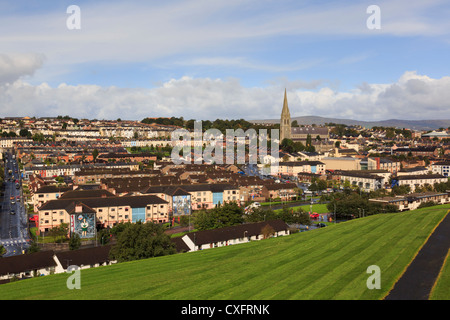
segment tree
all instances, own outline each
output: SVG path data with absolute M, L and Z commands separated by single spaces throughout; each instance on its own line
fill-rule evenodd
M 273 220 L 278 219 L 278 216 L 273 210 L 269 209 L 264 209 L 260 207 L 259 208 L 255 208 L 251 210 L 246 214 L 244 218 L 246 222 L 256 222 Z
M 263 238 L 266 239 L 274 235 L 275 234 L 275 230 L 269 225 L 267 225 L 263 227 L 261 231 L 263 235 Z
M 81 245 L 81 241 L 80 236 L 76 233 L 75 233 L 70 237 L 69 244 L 69 249 L 71 250 L 75 250 L 79 249 Z
M 136 260 L 172 254 L 176 253 L 175 244 L 170 240 L 170 236 L 164 233 L 164 228 L 160 225 L 155 224 L 151 222 L 143 223 L 138 222 L 133 224 L 123 224 L 123 230 L 118 234 L 116 244 L 112 246 L 110 253 L 110 258 L 118 261 L 119 262 Z
M 38 252 L 40 251 L 40 247 L 38 245 L 35 241 L 33 241 L 28 248 L 27 251 L 28 254 Z
M 289 153 L 295 152 L 294 151 L 294 143 L 291 139 L 285 138 L 284 138 L 281 143 L 280 147 L 282 151 Z
M 205 230 L 225 227 L 234 225 L 242 223 L 245 219 L 243 217 L 244 213 L 242 208 L 238 206 L 236 202 L 232 202 L 230 203 L 226 203 L 218 207 L 208 210 L 204 210 L 194 213 L 194 228 L 201 230 Z
M 285 223 L 290 224 L 299 224 L 310 225 L 311 223 L 310 217 L 308 213 L 306 213 L 301 207 L 296 210 L 286 206 L 283 207 L 283 208 L 278 214 L 276 218 L 279 219 L 283 220 Z
M 97 157 L 98 157 L 99 153 L 98 149 L 95 148 L 92 153 L 93 159 L 94 163 Z
M 25 128 L 21 129 L 19 132 L 19 136 L 22 137 L 31 137 L 31 132 L 29 132 L 29 130 Z
M 67 223 L 61 223 L 60 225 L 49 230 L 49 235 L 54 237 L 56 242 L 60 242 L 65 239 L 66 239 L 67 236 L 69 231 L 69 224 Z

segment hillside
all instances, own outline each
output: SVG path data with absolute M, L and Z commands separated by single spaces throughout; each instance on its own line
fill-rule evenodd
M 405 120 L 393 119 L 378 121 L 366 121 L 347 119 L 329 118 L 317 116 L 304 116 L 300 117 L 292 117 L 291 121 L 297 120 L 298 124 L 309 125 L 313 124 L 320 125 L 327 123 L 331 123 L 344 124 L 349 126 L 354 125 L 359 125 L 363 127 L 370 128 L 374 126 L 392 127 L 399 128 L 407 128 L 415 130 L 435 130 L 441 128 L 446 128 L 450 127 L 450 119 L 426 120 Z M 248 120 L 249 122 L 266 123 L 279 123 L 280 119 L 267 119 L 263 120 Z
M 243 244 L 124 263 L 81 271 L 81 290 L 70 290 L 66 288 L 67 274 L 54 275 L 0 285 L 0 299 L 115 299 L 190 300 L 227 299 L 256 300 L 276 299 L 281 300 L 382 299 L 388 292 L 438 223 L 443 219 L 450 205 L 438 206 L 401 213 L 375 215 L 346 222 L 324 228 L 283 237 L 263 240 Z M 366 288 L 367 268 L 375 264 L 381 268 L 381 290 L 370 290 Z

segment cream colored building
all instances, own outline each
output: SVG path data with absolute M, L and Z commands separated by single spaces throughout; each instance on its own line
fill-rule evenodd
M 321 159 L 321 162 L 325 164 L 326 168 L 326 170 L 361 170 L 361 166 L 360 165 L 361 159 L 354 158 L 350 157 L 325 157 Z

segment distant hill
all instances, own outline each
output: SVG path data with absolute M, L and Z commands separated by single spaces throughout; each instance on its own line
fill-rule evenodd
M 414 130 L 435 130 L 441 128 L 450 128 L 450 119 L 436 120 L 407 120 L 393 119 L 378 121 L 366 121 L 347 119 L 328 118 L 317 116 L 302 116 L 300 117 L 295 117 L 291 118 L 292 121 L 297 120 L 298 124 L 309 125 L 313 124 L 320 125 L 327 123 L 345 124 L 349 126 L 354 125 L 359 125 L 363 127 L 370 128 L 374 126 L 392 127 L 399 128 L 406 128 Z M 264 120 L 247 120 L 252 123 L 279 123 L 280 119 L 266 119 Z

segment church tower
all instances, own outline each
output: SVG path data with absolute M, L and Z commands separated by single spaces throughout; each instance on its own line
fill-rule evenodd
M 291 139 L 291 119 L 289 110 L 288 106 L 286 89 L 285 88 L 283 107 L 281 115 L 280 124 L 280 145 L 284 138 Z

